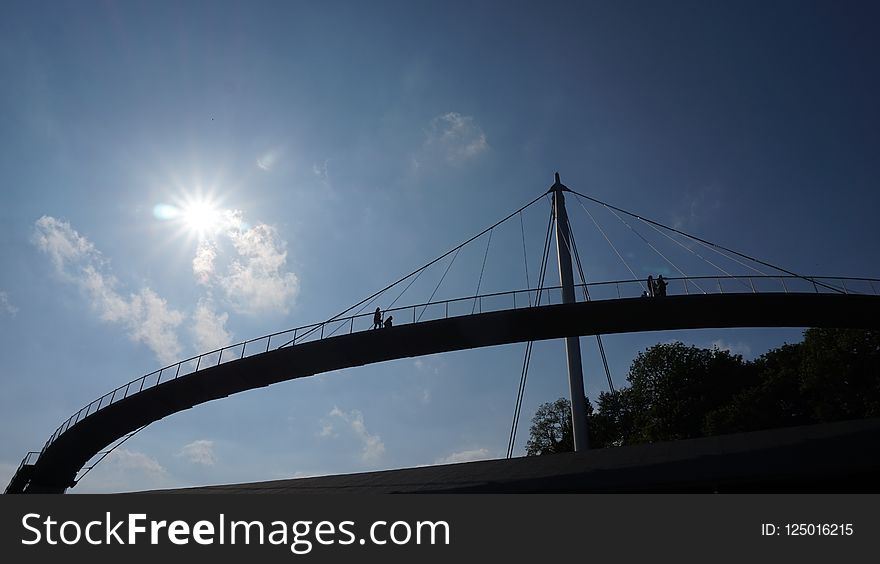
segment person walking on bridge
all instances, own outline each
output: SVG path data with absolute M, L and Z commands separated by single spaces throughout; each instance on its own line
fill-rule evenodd
M 377 329 L 382 327 L 382 315 L 381 310 L 378 306 L 374 312 L 373 323 L 373 329 Z
M 655 283 L 656 285 L 656 295 L 662 297 L 666 297 L 666 288 L 668 284 L 664 279 L 661 273 L 658 277 Z

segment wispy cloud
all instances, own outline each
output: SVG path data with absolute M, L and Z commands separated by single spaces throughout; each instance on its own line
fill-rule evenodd
M 256 165 L 261 169 L 268 172 L 272 170 L 280 158 L 282 153 L 281 148 L 273 148 L 257 158 Z
M 468 462 L 488 459 L 492 457 L 489 450 L 485 448 L 477 448 L 479 449 L 468 450 L 452 453 L 446 457 L 440 458 L 435 461 L 435 464 L 450 464 Z
M 240 313 L 256 314 L 276 311 L 286 313 L 294 302 L 299 292 L 299 281 L 297 276 L 285 269 L 287 259 L 286 242 L 279 237 L 274 227 L 261 223 L 249 229 L 235 228 L 227 232 L 238 256 L 229 263 L 227 271 L 217 276 L 217 280 L 233 308 Z
M 472 116 L 468 116 L 455 112 L 449 112 L 433 119 L 427 132 L 424 149 L 429 153 L 439 154 L 447 162 L 454 165 L 459 165 L 472 160 L 487 151 L 490 147 L 485 133 Z M 414 160 L 416 167 L 422 166 L 419 160 Z
M 672 217 L 674 228 L 683 230 L 693 229 L 713 219 L 722 206 L 722 188 L 716 184 L 710 184 L 695 190 L 687 190 Z
M 440 368 L 435 364 L 429 361 L 419 358 L 412 363 L 419 373 L 433 374 L 435 375 L 440 373 Z
M 184 458 L 191 463 L 204 466 L 214 466 L 217 461 L 217 457 L 214 451 L 214 442 L 210 440 L 196 440 L 182 447 L 177 456 Z
M 104 461 L 99 464 L 84 477 L 81 483 L 72 493 L 106 493 L 126 491 L 132 491 L 171 487 L 174 483 L 173 479 L 165 468 L 154 458 L 142 452 L 123 448 L 117 448 L 110 453 Z
M 325 184 L 329 182 L 329 159 L 326 159 L 319 163 L 317 162 L 313 163 L 312 170 L 314 175 Z
M 7 291 L 0 291 L 0 311 L 14 318 L 17 314 L 19 310 L 10 300 Z
M 141 452 L 130 450 L 123 448 L 118 448 L 109 455 L 107 461 L 109 465 L 113 465 L 122 470 L 139 472 L 151 476 L 164 476 L 168 474 L 163 466 L 155 459 Z
M 225 328 L 229 316 L 226 312 L 219 314 L 214 311 L 213 304 L 210 299 L 201 299 L 198 304 L 192 316 L 193 324 L 191 328 L 197 351 L 206 351 L 215 350 L 230 344 L 232 340 L 232 334 Z
M 214 271 L 214 262 L 217 256 L 217 252 L 213 243 L 209 241 L 201 241 L 197 249 L 196 254 L 192 261 L 192 269 L 198 283 L 205 285 L 209 283 Z
M 123 324 L 133 341 L 142 343 L 149 347 L 162 363 L 170 363 L 179 358 L 182 348 L 177 338 L 176 329 L 184 319 L 184 314 L 169 307 L 166 301 L 150 288 L 146 287 L 125 297 L 117 289 L 118 283 L 110 272 L 107 263 L 92 243 L 65 222 L 50 216 L 43 216 L 35 222 L 34 241 L 38 249 L 49 256 L 59 275 L 65 280 L 78 286 L 88 297 L 93 308 L 104 322 Z
M 294 303 L 299 291 L 299 281 L 297 275 L 287 270 L 287 243 L 272 225 L 261 223 L 251 226 L 245 221 L 242 210 L 228 209 L 217 213 L 218 220 L 216 229 L 200 242 L 192 261 L 193 274 L 198 284 L 211 288 L 219 288 L 228 305 L 238 313 L 255 315 L 276 312 L 287 313 Z
M 337 417 L 349 424 L 352 431 L 362 443 L 362 451 L 361 456 L 364 461 L 370 463 L 378 461 L 385 452 L 385 447 L 379 435 L 369 433 L 365 425 L 363 415 L 359 410 L 353 410 L 349 412 L 344 412 L 335 406 L 329 414 L 332 417 Z

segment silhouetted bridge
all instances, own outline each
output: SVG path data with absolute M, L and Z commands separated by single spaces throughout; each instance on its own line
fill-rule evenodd
M 824 278 L 796 276 L 671 277 L 668 297 L 642 297 L 643 279 L 577 285 L 584 292 L 575 303 L 561 304 L 561 287 L 516 291 L 419 304 L 386 310 L 396 318 L 396 326 L 372 331 L 372 313 L 339 318 L 249 340 L 179 362 L 122 385 L 83 407 L 57 428 L 40 452 L 31 452 L 24 458 L 5 493 L 60 493 L 75 485 L 78 472 L 107 446 L 157 420 L 202 403 L 271 384 L 335 370 L 401 358 L 505 344 L 579 336 L 680 329 L 747 327 L 828 327 L 873 328 L 880 326 L 880 280 L 864 278 Z M 551 302 L 538 306 L 541 293 Z

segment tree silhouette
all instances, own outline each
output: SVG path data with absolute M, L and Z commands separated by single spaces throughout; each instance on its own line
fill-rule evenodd
M 629 385 L 615 392 L 600 392 L 595 413 L 587 400 L 590 443 L 593 448 L 672 440 L 838 420 L 880 416 L 880 330 L 864 330 L 812 328 L 805 331 L 803 343 L 783 345 L 750 362 L 719 348 L 705 349 L 677 343 L 655 345 L 639 353 L 632 363 L 627 379 Z M 526 454 L 546 454 L 573 450 L 569 400 L 561 399 L 540 405 L 532 421 Z

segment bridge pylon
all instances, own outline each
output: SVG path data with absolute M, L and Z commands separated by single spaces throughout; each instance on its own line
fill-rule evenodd
M 574 283 L 571 253 L 572 245 L 569 222 L 565 206 L 564 192 L 570 190 L 561 183 L 558 171 L 555 175 L 555 182 L 549 190 L 552 194 L 552 205 L 555 222 L 559 275 L 562 288 L 562 300 L 564 304 L 575 303 Z M 581 451 L 589 449 L 589 445 L 581 351 L 578 336 L 570 336 L 565 338 L 571 409 L 574 450 Z

